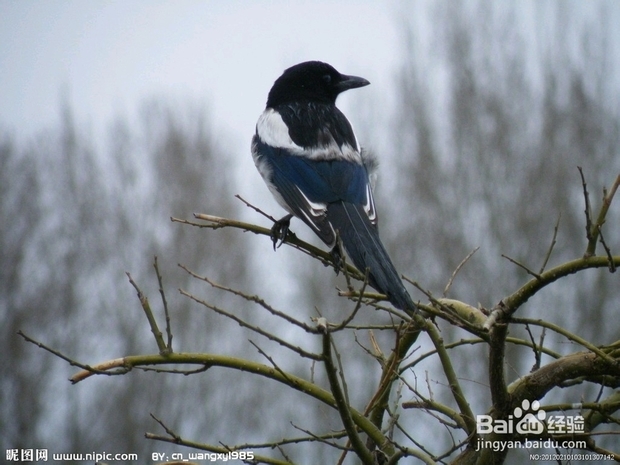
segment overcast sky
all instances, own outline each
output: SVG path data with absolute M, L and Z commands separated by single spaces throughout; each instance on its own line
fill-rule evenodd
M 272 83 L 286 67 L 305 60 L 318 59 L 329 62 L 343 73 L 360 75 L 371 81 L 371 86 L 341 97 L 338 104 L 346 111 L 351 99 L 360 99 L 360 91 L 370 102 L 384 102 L 389 95 L 401 50 L 403 18 L 413 25 L 419 38 L 421 29 L 441 26 L 431 23 L 428 11 L 432 1 L 367 0 L 261 1 L 234 0 L 116 1 L 88 0 L 0 0 L 0 126 L 27 136 L 58 121 L 61 96 L 68 98 L 80 124 L 89 124 L 95 131 L 103 131 L 113 116 L 131 117 L 145 98 L 154 96 L 184 103 L 189 99 L 210 107 L 216 128 L 225 130 L 232 140 L 249 139 Z M 522 2 L 518 19 L 529 32 L 532 18 L 540 22 L 542 31 L 552 34 L 555 22 L 548 11 L 555 2 Z M 595 22 L 600 5 L 607 5 L 607 12 L 619 13 L 613 2 L 562 2 L 584 24 L 591 15 Z M 545 43 L 545 37 L 525 33 L 536 44 Z M 611 54 L 618 55 L 619 46 L 613 40 Z M 579 34 L 568 34 L 568 38 L 579 40 Z
M 337 102 L 355 126 L 361 120 L 354 110 L 382 105 L 381 126 L 358 134 L 361 143 L 383 153 L 380 133 L 390 123 L 390 100 L 395 94 L 393 89 L 406 25 L 416 31 L 416 59 L 435 96 L 441 93 L 441 75 L 432 67 L 438 45 L 426 40 L 440 27 L 428 12 L 439 5 L 432 0 L 315 0 L 311 1 L 223 0 L 129 0 L 119 1 L 87 0 L 0 0 L 0 130 L 7 128 L 23 140 L 45 128 L 53 128 L 59 121 L 61 99 L 68 99 L 79 127 L 93 132 L 103 142 L 114 116 L 132 121 L 145 99 L 154 96 L 182 108 L 189 101 L 206 106 L 221 144 L 240 161 L 238 168 L 244 182 L 239 182 L 239 194 L 246 195 L 247 184 L 261 184 L 249 154 L 250 139 L 272 83 L 288 66 L 311 59 L 327 61 L 343 73 L 363 76 L 372 85 L 341 96 Z M 542 53 L 555 35 L 569 42 L 566 47 L 580 55 L 583 36 L 601 28 L 600 11 L 604 6 L 609 25 L 610 45 L 605 51 L 610 63 L 620 63 L 620 28 L 613 26 L 620 17 L 620 2 L 540 1 L 504 2 L 511 18 L 518 23 L 534 64 L 536 53 Z M 558 13 L 570 16 L 571 31 L 554 30 Z M 607 80 L 613 88 L 620 82 L 620 65 L 607 70 Z M 523 71 L 535 76 L 537 71 Z M 573 62 L 582 62 L 578 55 Z
M 80 124 L 86 123 L 94 131 L 103 131 L 114 116 L 132 117 L 143 98 L 155 96 L 185 102 L 189 99 L 210 106 L 217 127 L 234 136 L 246 135 L 243 146 L 248 146 L 257 117 L 263 109 L 269 87 L 287 66 L 311 59 L 327 61 L 344 73 L 364 76 L 374 84 L 364 91 L 378 94 L 389 82 L 398 52 L 397 4 L 389 1 L 247 1 L 243 0 L 209 1 L 28 1 L 0 1 L 0 126 L 26 136 L 58 122 L 61 95 L 67 96 Z

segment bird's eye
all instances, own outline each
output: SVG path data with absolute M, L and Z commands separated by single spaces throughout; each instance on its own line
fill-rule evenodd
M 323 83 L 330 84 L 332 80 L 332 79 L 331 75 L 327 74 L 323 76 L 322 79 L 325 82 Z

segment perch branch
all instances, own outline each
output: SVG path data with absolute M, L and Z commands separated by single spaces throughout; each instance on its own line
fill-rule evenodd
M 171 217 L 171 221 L 198 227 L 202 228 L 217 229 L 229 227 L 246 231 L 271 238 L 271 229 L 266 228 L 249 223 L 220 217 L 212 215 L 196 213 L 195 218 L 204 222 L 195 222 Z M 310 256 L 318 259 L 324 264 L 332 267 L 337 271 L 339 268 L 339 264 L 335 263 L 330 253 L 299 239 L 293 234 L 289 232 L 285 244 L 297 249 Z M 363 274 L 353 266 L 347 264 L 347 271 L 351 276 L 360 281 L 364 279 Z

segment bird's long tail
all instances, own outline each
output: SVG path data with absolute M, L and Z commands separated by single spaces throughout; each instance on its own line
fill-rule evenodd
M 369 268 L 369 284 L 378 291 L 387 295 L 389 300 L 394 306 L 411 314 L 415 313 L 416 307 L 404 286 L 391 260 L 380 239 L 377 227 L 371 223 L 362 206 L 344 202 L 339 202 L 330 205 L 327 211 L 327 219 L 339 233 L 344 248 L 356 267 L 363 272 Z

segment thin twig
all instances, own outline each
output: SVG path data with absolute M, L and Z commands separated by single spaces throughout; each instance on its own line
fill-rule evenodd
M 607 257 L 609 261 L 609 271 L 614 274 L 617 268 L 614 262 L 612 254 L 610 249 L 607 245 L 604 239 L 601 226 L 597 224 L 597 229 L 599 236 L 599 240 L 603 247 L 606 253 Z
M 285 438 L 277 441 L 278 442 L 260 443 L 248 443 L 235 447 L 246 449 L 251 449 L 274 448 L 274 446 L 278 446 L 308 442 L 321 442 L 337 448 L 342 448 L 342 446 L 328 440 L 333 439 L 340 439 L 347 436 L 345 431 L 338 431 L 321 435 L 317 435 L 310 431 L 304 429 L 291 422 L 291 426 L 307 435 L 306 437 Z
M 151 418 L 152 418 L 164 429 L 167 434 L 177 441 L 181 441 L 181 437 L 178 435 L 164 424 L 163 421 L 158 418 L 152 413 L 150 413 Z
M 199 275 L 188 268 L 185 265 L 179 264 L 177 265 L 193 277 L 207 283 L 214 288 L 222 290 L 237 296 L 241 297 L 247 301 L 255 303 L 266 310 L 273 315 L 283 319 L 288 322 L 302 329 L 307 332 L 315 334 L 318 332 L 316 328 L 310 325 L 304 323 L 292 317 L 284 312 L 277 310 L 268 304 L 261 298 L 255 295 L 250 295 L 235 289 L 219 284 L 204 276 Z
M 132 278 L 130 272 L 125 272 L 131 285 L 135 288 L 143 310 L 148 321 L 160 353 L 163 355 L 169 352 L 163 339 L 163 335 L 159 329 L 156 320 L 150 307 L 148 299 L 140 289 Z
M 555 225 L 552 240 L 550 245 L 545 256 L 543 263 L 540 269 L 539 274 L 542 274 L 549 260 L 555 245 L 559 228 L 559 225 L 561 217 L 561 211 L 558 215 L 558 218 Z
M 463 339 L 445 345 L 445 349 L 451 349 L 466 345 L 474 345 L 488 343 L 489 340 L 488 335 L 486 339 L 479 338 Z M 435 349 L 431 349 L 400 368 L 400 374 L 414 367 L 424 360 L 438 353 Z M 547 355 L 555 359 L 559 359 L 562 355 L 559 353 L 551 350 L 542 346 L 543 336 L 545 332 L 545 328 L 543 328 L 543 334 L 541 334 L 541 341 L 539 344 L 538 350 Z M 507 337 L 505 342 L 512 344 L 532 348 L 532 342 L 523 339 L 512 337 Z
M 131 371 L 131 367 L 125 366 L 122 359 L 116 359 L 109 361 L 104 365 L 100 365 L 96 368 L 76 361 L 56 350 L 51 348 L 44 344 L 28 336 L 19 329 L 16 333 L 27 341 L 35 345 L 42 349 L 67 362 L 72 366 L 78 367 L 91 374 L 98 374 L 110 376 L 123 375 Z M 69 379 L 74 385 L 76 381 L 73 378 L 73 377 Z M 117 368 L 116 370 L 108 371 L 113 368 Z
M 279 373 L 286 379 L 290 382 L 290 379 L 285 371 L 280 368 L 275 362 L 271 356 L 270 356 L 255 343 L 251 340 L 249 340 L 250 344 L 251 344 L 257 349 L 260 354 L 264 356 Z
M 454 305 L 449 305 L 434 297 L 431 291 L 423 288 L 419 283 L 408 278 L 404 277 L 405 280 L 410 283 L 424 294 L 425 294 L 431 303 L 443 312 L 433 312 L 433 309 L 423 305 L 417 304 L 419 308 L 437 314 L 451 323 L 457 326 L 462 327 L 471 332 L 481 328 L 476 328 L 476 321 L 473 322 L 463 317 L 460 312 L 455 311 Z M 468 316 L 473 317 L 474 315 L 470 310 Z M 459 302 L 448 299 L 444 299 L 454 303 Z M 471 310 L 474 308 L 469 306 Z
M 504 254 L 501 255 L 501 256 L 524 270 L 529 274 L 534 277 L 540 280 L 541 279 L 541 275 L 540 274 L 535 272 L 519 262 Z
M 320 442 L 335 448 L 339 450 L 346 451 L 354 451 L 348 445 L 343 446 L 339 444 L 334 441 L 329 441 L 329 439 L 341 439 L 347 437 L 347 432 L 343 430 L 323 435 L 317 435 L 310 431 L 300 427 L 291 422 L 291 425 L 296 429 L 309 435 L 308 441 L 313 441 Z
M 584 212 L 586 217 L 586 238 L 589 244 L 591 242 L 592 236 L 592 232 L 591 225 L 592 227 L 591 210 L 591 206 L 589 197 L 589 193 L 587 189 L 587 186 L 583 172 L 582 167 L 578 166 L 579 171 L 582 183 L 584 199 L 585 203 L 585 208 Z M 592 255 L 594 252 L 592 250 Z
M 173 336 L 171 330 L 171 320 L 169 314 L 168 306 L 163 287 L 163 281 L 158 265 L 158 259 L 155 255 L 153 265 L 155 270 L 158 281 L 159 286 L 159 290 L 161 297 L 165 315 L 166 325 L 167 341 L 166 345 L 168 354 L 173 352 L 172 343 Z
M 539 369 L 540 368 L 541 360 L 541 352 L 538 348 L 536 344 L 535 340 L 528 324 L 527 325 L 526 323 L 525 328 L 530 338 L 530 340 L 532 344 L 532 348 L 534 353 L 535 361 L 530 371 L 530 373 Z M 544 327 L 543 330 L 544 332 Z
M 478 251 L 480 247 L 478 246 L 471 251 L 457 266 L 453 272 L 446 286 L 445 286 L 442 296 L 446 297 L 449 290 L 452 284 L 454 279 L 460 270 L 471 257 Z
M 180 293 L 185 296 L 223 316 L 224 316 L 236 322 L 241 326 L 246 328 L 271 340 L 306 358 L 318 361 L 322 359 L 321 355 L 306 351 L 300 347 L 292 344 L 257 326 L 251 324 L 233 314 L 214 305 L 204 300 L 198 298 L 182 289 L 178 289 Z
M 151 413 L 151 417 L 165 430 L 168 436 L 164 436 L 152 433 L 145 433 L 145 437 L 148 439 L 171 443 L 188 447 L 195 449 L 208 451 L 213 453 L 224 454 L 226 458 L 230 452 L 241 451 L 251 449 L 251 447 L 237 446 L 217 446 L 189 441 L 184 439 L 164 424 L 162 420 L 161 420 Z M 254 457 L 250 463 L 264 463 L 274 465 L 294 465 L 290 460 L 284 461 L 254 454 L 253 455 Z M 275 444 L 273 447 L 277 447 Z
M 379 385 L 370 401 L 368 401 L 364 413 L 368 414 L 376 408 L 381 408 L 386 405 L 389 394 L 389 389 L 398 375 L 397 369 L 402 360 L 398 357 L 391 356 L 388 360 L 381 360 L 383 368 Z M 397 353 L 400 344 L 401 336 L 401 330 L 396 331 L 395 345 L 392 354 Z M 402 329 L 403 324 L 401 324 Z
M 350 315 L 339 324 L 334 326 L 330 325 L 330 331 L 335 332 L 339 331 L 347 327 L 347 326 L 354 318 L 362 306 L 364 293 L 367 286 L 368 278 L 368 269 L 366 275 L 361 288 L 354 308 Z
M 596 222 L 594 225 L 590 222 L 590 233 L 587 248 L 584 257 L 589 257 L 595 255 L 596 247 L 596 243 L 599 236 L 600 227 L 602 227 L 606 220 L 606 216 L 616 193 L 620 185 L 620 175 L 618 175 L 615 180 L 609 192 L 605 189 L 603 189 L 603 199 L 601 207 L 597 216 Z
M 275 223 L 277 220 L 273 217 L 247 201 L 238 194 L 236 194 L 235 197 L 245 204 L 245 205 L 258 213 L 268 219 Z
M 509 322 L 514 323 L 527 324 L 540 326 L 551 330 L 566 337 L 567 339 L 580 345 L 592 352 L 612 366 L 616 364 L 615 360 L 609 355 L 605 353 L 605 352 L 588 341 L 565 329 L 555 324 L 540 319 L 520 318 L 513 318 Z
M 431 398 L 427 398 L 419 392 L 414 390 L 408 383 L 405 384 L 418 396 L 420 400 L 403 402 L 402 406 L 403 409 L 416 409 L 423 410 L 439 422 L 452 428 L 460 428 L 466 431 L 467 425 L 459 412 L 443 404 L 436 401 Z M 447 417 L 454 422 L 452 423 L 448 422 L 443 416 Z M 441 415 L 433 413 L 436 412 Z

